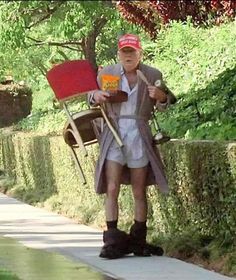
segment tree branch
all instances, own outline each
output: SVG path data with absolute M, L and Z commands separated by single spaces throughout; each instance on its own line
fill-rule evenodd
M 49 41 L 44 41 L 33 38 L 29 36 L 27 36 L 27 38 L 35 42 L 35 44 L 28 45 L 30 46 L 28 47 L 35 46 L 45 45 L 52 46 L 59 46 L 73 50 L 78 51 L 79 47 L 83 46 L 82 45 L 81 42 L 77 41 L 67 41 L 63 42 Z M 78 46 L 78 48 L 74 48 L 68 45 L 73 45 Z
M 32 23 L 28 26 L 27 25 L 26 29 L 30 29 L 35 26 L 39 24 L 45 20 L 49 18 L 57 11 L 60 6 L 64 4 L 63 1 L 57 2 L 57 5 L 54 7 L 50 9 L 48 6 L 47 11 L 48 12 L 39 19 Z
M 81 42 L 79 41 L 73 41 L 57 42 L 49 41 L 49 42 L 61 44 L 61 43 L 66 44 L 77 45 L 81 45 Z M 36 42 L 37 43 L 49 43 L 46 41 L 40 40 L 32 37 L 30 36 L 25 37 L 31 40 Z
M 103 17 L 101 18 L 97 18 L 94 22 L 95 29 L 91 32 L 94 32 L 94 35 L 97 37 L 100 33 L 102 29 L 106 24 L 108 20 L 106 19 L 108 18 Z

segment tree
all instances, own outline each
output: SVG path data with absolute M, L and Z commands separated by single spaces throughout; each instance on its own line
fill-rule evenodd
M 133 23 L 138 24 L 153 38 L 155 38 L 161 25 L 167 25 L 171 20 L 186 21 L 188 17 L 191 17 L 193 22 L 197 25 L 207 25 L 210 23 L 220 24 L 226 19 L 233 19 L 236 14 L 236 0 L 163 0 L 135 1 L 121 0 L 116 2 L 117 8 L 124 18 Z
M 43 73 L 48 69 L 45 65 L 44 56 L 36 58 L 37 53 L 42 54 L 42 49 L 49 51 L 50 55 L 47 59 L 53 63 L 59 59 L 68 59 L 68 55 L 75 52 L 74 57 L 80 58 L 89 59 L 96 69 L 97 63 L 95 49 L 98 38 L 106 24 L 115 20 L 118 14 L 114 6 L 111 1 L 2 1 L 0 5 L 1 12 L 0 17 L 1 51 L 3 54 L 6 49 L 13 51 L 23 49 L 28 53 L 28 59 L 32 61 Z

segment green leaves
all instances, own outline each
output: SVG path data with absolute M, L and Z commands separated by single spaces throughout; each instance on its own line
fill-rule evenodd
M 213 27 L 209 29 L 195 28 L 190 24 L 185 25 L 174 22 L 171 27 L 166 32 L 162 32 L 157 42 L 149 45 L 148 51 L 152 54 L 152 60 L 155 60 L 154 65 L 163 72 L 168 85 L 177 96 L 179 100 L 177 104 L 170 108 L 167 113 L 159 113 L 158 116 L 161 126 L 174 138 L 197 139 L 212 139 L 231 140 L 236 139 L 235 129 L 236 125 L 236 71 L 235 67 L 236 55 L 235 43 L 236 39 L 236 27 L 235 23 L 222 25 L 219 27 Z

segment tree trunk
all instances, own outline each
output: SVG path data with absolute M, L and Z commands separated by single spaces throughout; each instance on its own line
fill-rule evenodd
M 96 51 L 96 40 L 102 29 L 105 25 L 107 23 L 107 19 L 105 18 L 95 19 L 93 26 L 93 29 L 88 35 L 82 42 L 82 48 L 85 58 L 89 60 L 93 66 L 95 70 L 96 71 L 97 71 L 98 65 L 97 66 Z

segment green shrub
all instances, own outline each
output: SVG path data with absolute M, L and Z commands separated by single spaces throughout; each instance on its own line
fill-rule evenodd
M 207 141 L 173 141 L 161 146 L 161 151 L 165 164 L 171 190 L 168 196 L 162 194 L 150 186 L 149 195 L 150 200 L 149 211 L 149 219 L 151 227 L 155 232 L 172 235 L 186 230 L 186 228 L 191 228 L 204 235 L 213 236 L 218 235 L 227 240 L 234 237 L 236 227 L 234 206 L 236 205 L 235 185 L 236 179 L 236 145 L 225 142 Z M 89 157 L 85 157 L 78 151 L 79 158 L 87 179 L 87 185 L 83 186 L 68 146 L 64 142 L 63 138 L 56 136 L 52 137 L 30 134 L 18 133 L 1 139 L 1 168 L 9 173 L 7 174 L 15 179 L 15 184 L 9 191 L 26 202 L 46 206 L 57 211 L 62 212 L 83 222 L 90 223 L 103 221 L 103 205 L 102 197 L 95 194 L 93 187 L 93 176 L 95 163 L 98 155 L 98 145 L 88 146 Z M 119 223 L 127 227 L 133 222 L 133 202 L 129 187 L 123 187 L 120 201 L 122 214 Z
M 167 113 L 159 113 L 158 116 L 161 126 L 167 130 L 173 138 L 196 139 L 235 140 L 236 136 L 235 114 L 236 110 L 236 71 L 235 67 L 236 55 L 235 41 L 236 39 L 236 24 L 232 23 L 219 26 L 215 26 L 209 29 L 200 28 L 196 28 L 189 22 L 185 24 L 173 22 L 171 28 L 164 30 L 160 33 L 156 42 L 143 46 L 146 50 L 146 58 L 148 62 L 154 65 L 162 71 L 169 86 L 178 97 L 178 103 L 169 109 Z

